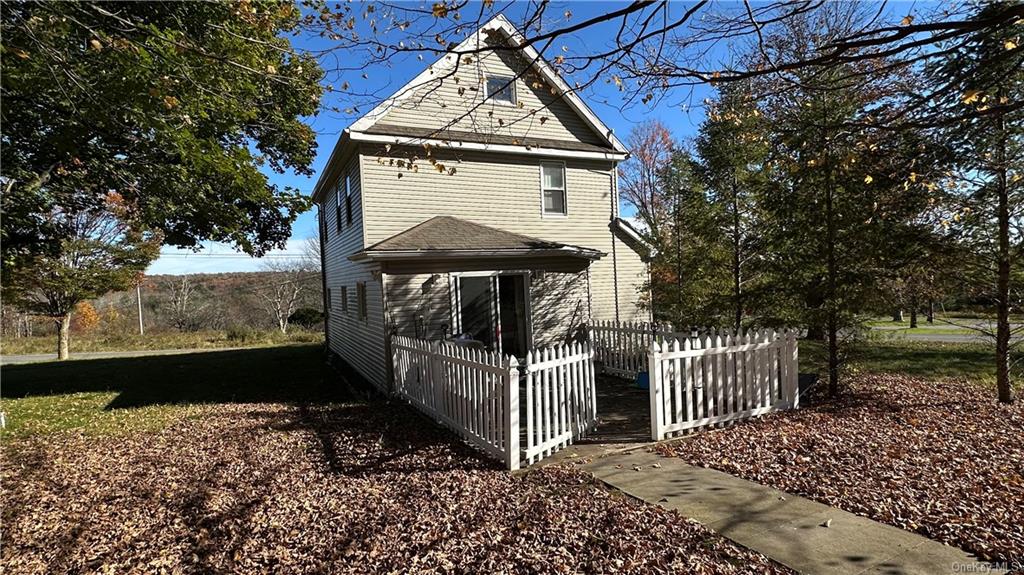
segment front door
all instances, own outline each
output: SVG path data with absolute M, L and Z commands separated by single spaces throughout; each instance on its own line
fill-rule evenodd
M 456 336 L 480 341 L 486 349 L 525 358 L 528 347 L 529 333 L 527 283 L 525 274 L 495 274 L 484 275 L 462 275 L 453 277 L 453 320 Z

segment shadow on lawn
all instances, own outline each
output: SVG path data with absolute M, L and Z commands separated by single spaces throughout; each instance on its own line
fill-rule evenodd
M 4 366 L 2 396 L 7 399 L 84 392 L 119 392 L 107 409 L 164 404 L 281 402 L 286 403 L 324 403 L 352 400 L 334 372 L 324 365 L 322 347 L 318 345 L 301 345 L 238 350 L 199 352 L 190 354 L 87 360 Z

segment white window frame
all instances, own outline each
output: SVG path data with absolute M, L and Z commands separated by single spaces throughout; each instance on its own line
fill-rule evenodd
M 565 218 L 569 216 L 568 195 L 568 188 L 566 163 L 563 161 L 554 161 L 546 160 L 539 163 L 539 187 L 541 215 L 545 218 Z M 544 199 L 545 186 L 544 185 L 544 166 L 558 166 L 562 171 L 562 187 L 564 212 L 547 212 L 545 208 Z
M 498 74 L 484 74 L 484 84 L 485 100 L 489 100 L 496 105 L 516 107 L 518 100 L 518 96 L 516 86 L 515 75 L 509 76 Z M 489 84 L 491 79 L 501 80 L 509 84 L 508 88 L 511 94 L 511 102 L 494 99 L 489 89 Z

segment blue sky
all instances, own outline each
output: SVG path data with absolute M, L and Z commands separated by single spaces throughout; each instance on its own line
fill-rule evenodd
M 679 140 L 693 135 L 703 118 L 701 102 L 712 94 L 711 88 L 703 86 L 673 94 L 656 105 L 637 105 L 629 109 L 621 109 L 620 92 L 611 82 L 597 82 L 582 95 L 597 115 L 624 140 L 634 124 L 650 118 L 658 118 L 668 125 Z M 160 257 L 146 273 L 159 274 L 209 273 L 258 270 L 262 260 L 246 257 L 227 245 L 210 243 L 199 253 L 165 247 Z M 385 66 L 365 68 L 366 80 L 358 73 L 351 73 L 341 78 L 335 77 L 325 80 L 335 85 L 348 80 L 354 89 L 386 95 L 396 90 L 422 70 L 429 63 L 411 56 L 403 59 L 394 58 Z M 357 118 L 358 114 L 348 116 L 332 112 L 323 112 L 309 121 L 318 134 L 318 152 L 313 167 L 317 175 L 322 170 L 340 132 Z M 616 29 L 603 25 L 583 30 L 570 37 L 560 38 L 552 48 L 559 51 L 562 45 L 568 46 L 570 53 L 594 50 L 608 45 Z M 560 15 L 572 11 L 571 22 L 579 22 L 625 5 L 618 2 L 565 2 L 551 4 L 548 14 Z M 302 241 L 317 234 L 315 208 L 298 218 L 293 227 L 293 235 L 286 249 L 272 253 L 272 257 L 279 258 L 301 253 Z M 271 181 L 282 186 L 293 186 L 310 194 L 317 177 L 303 177 L 292 174 L 274 174 L 267 171 Z M 514 22 L 518 21 L 525 4 L 495 2 L 495 6 Z M 317 50 L 327 46 L 327 40 L 293 39 L 293 43 L 298 49 Z M 340 102 L 333 95 L 325 94 L 324 106 L 344 109 L 351 104 Z M 672 11 L 683 12 L 690 4 L 681 2 L 672 4 Z M 628 205 L 623 207 L 628 216 Z

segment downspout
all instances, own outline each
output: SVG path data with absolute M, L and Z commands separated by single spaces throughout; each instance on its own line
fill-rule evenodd
M 613 281 L 615 320 L 620 322 L 620 309 L 617 259 L 617 242 L 614 232 L 610 230 L 612 243 Z M 619 203 L 617 181 L 617 162 L 613 162 L 611 171 L 609 175 L 611 180 L 610 185 L 612 207 L 611 216 L 612 222 L 618 217 L 619 211 Z

